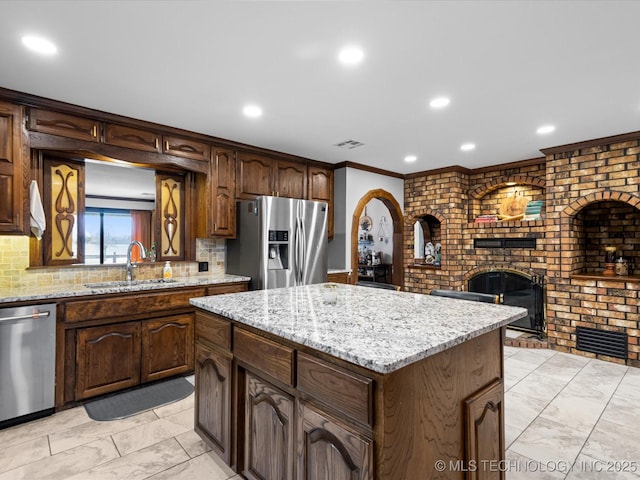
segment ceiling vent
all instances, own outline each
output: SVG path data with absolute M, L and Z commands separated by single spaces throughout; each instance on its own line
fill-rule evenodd
M 352 149 L 360 147 L 364 145 L 364 143 L 360 142 L 350 139 L 338 143 L 334 145 L 338 147 L 345 149 Z

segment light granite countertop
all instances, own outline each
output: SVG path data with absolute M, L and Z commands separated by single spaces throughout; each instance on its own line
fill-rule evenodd
M 160 279 L 135 281 L 129 283 L 122 281 L 102 282 L 82 284 L 66 283 L 46 287 L 30 288 L 6 288 L 0 289 L 0 308 L 4 304 L 31 301 L 56 300 L 61 298 L 94 295 L 135 292 L 185 287 L 192 287 L 239 282 L 248 282 L 251 277 L 222 274 L 214 274 L 212 275 L 194 275 L 186 277 L 175 277 L 167 282 Z
M 524 308 L 499 305 L 343 284 L 333 284 L 337 291 L 337 303 L 325 304 L 323 292 L 327 283 L 307 286 L 254 291 L 190 299 L 191 304 L 202 309 L 323 352 L 380 373 L 388 373 L 507 324 L 528 314 Z

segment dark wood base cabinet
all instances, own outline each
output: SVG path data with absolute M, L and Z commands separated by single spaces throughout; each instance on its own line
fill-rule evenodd
M 181 287 L 152 291 L 97 295 L 62 300 L 57 303 L 60 314 L 57 325 L 56 394 L 56 407 L 61 408 L 79 401 L 171 377 L 188 374 L 194 371 L 195 350 L 194 309 L 189 302 L 190 298 L 208 295 L 247 291 L 247 281 L 199 287 Z M 232 354 L 220 355 L 210 350 L 198 351 L 203 385 L 211 385 L 212 396 L 217 395 L 215 381 L 222 382 L 225 392 L 231 392 L 231 387 L 217 378 L 230 378 Z M 224 442 L 230 443 L 228 427 Z M 229 409 L 230 399 L 226 399 L 225 409 Z M 206 425 L 212 425 L 203 414 Z
M 231 460 L 231 380 L 232 355 L 199 343 L 196 346 L 195 373 L 195 382 L 202 394 L 195 398 L 195 430 L 218 454 L 228 465 Z
M 387 374 L 375 372 L 208 312 L 196 310 L 196 389 L 195 430 L 236 472 L 251 480 L 344 480 L 465 479 L 473 480 L 504 479 L 504 472 L 481 468 L 504 459 L 504 439 L 502 329 L 495 330 Z M 439 460 L 445 463 L 444 471 L 438 470 Z
M 242 473 L 247 479 L 254 480 L 272 479 L 285 480 L 293 480 L 294 438 L 294 399 L 261 379 L 248 373 L 246 379 L 244 450 L 244 466 Z
M 77 333 L 77 345 L 76 349 L 77 365 L 76 399 L 83 399 L 126 388 L 132 387 L 140 383 L 140 361 L 141 357 L 140 330 L 140 322 L 129 322 L 121 324 L 79 329 Z
M 307 404 L 301 403 L 299 408 L 298 435 L 299 439 L 297 457 L 298 478 L 308 480 L 357 480 L 372 479 L 373 445 L 371 439 L 357 435 L 339 424 L 330 420 L 323 414 Z
M 77 366 L 76 399 L 79 400 L 132 387 L 142 383 L 153 381 L 183 373 L 190 373 L 193 369 L 193 314 L 183 314 L 141 321 L 118 323 L 110 325 L 77 329 L 76 360 Z
M 153 381 L 170 376 L 189 373 L 193 371 L 194 363 L 194 327 L 193 314 L 189 313 L 145 321 L 141 323 L 142 348 L 141 369 L 141 382 Z

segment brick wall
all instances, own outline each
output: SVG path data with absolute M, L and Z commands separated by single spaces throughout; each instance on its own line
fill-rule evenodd
M 540 221 L 523 222 L 513 221 L 484 224 L 474 224 L 475 216 L 482 214 L 497 214 L 504 199 L 515 194 L 527 200 L 544 200 L 545 184 L 545 171 L 544 158 L 523 166 L 472 171 L 457 169 L 442 173 L 418 175 L 405 179 L 405 290 L 427 294 L 432 289 L 448 289 L 465 290 L 468 279 L 475 274 L 494 268 L 509 269 L 528 274 L 545 275 L 545 236 L 544 223 Z M 441 222 L 442 264 L 440 268 L 414 266 L 413 261 L 413 223 L 426 215 L 436 216 Z M 474 249 L 472 240 L 497 237 L 524 238 L 536 238 L 536 249 Z M 458 196 L 451 198 L 450 191 L 455 191 Z M 515 182 L 514 186 L 506 185 Z
M 490 269 L 508 269 L 543 277 L 547 284 L 546 318 L 549 347 L 559 350 L 621 363 L 626 361 L 576 350 L 576 326 L 583 326 L 627 333 L 629 354 L 626 363 L 640 367 L 640 295 L 640 132 L 635 136 L 626 134 L 624 142 L 602 141 L 544 150 L 545 158 L 486 169 L 475 170 L 455 169 L 412 175 L 405 179 L 405 290 L 426 293 L 435 288 L 466 290 L 467 280 L 474 275 Z M 414 265 L 413 223 L 427 214 L 441 221 L 442 266 L 438 268 Z M 530 200 L 545 200 L 544 219 L 529 222 L 515 221 L 481 224 L 472 222 L 477 215 L 497 214 L 504 199 L 515 194 Z M 633 277 L 602 277 L 604 247 L 614 244 L 637 267 Z M 535 249 L 473 249 L 473 239 L 498 237 L 537 239 Z
M 629 354 L 626 364 L 640 366 L 639 326 L 640 282 L 638 259 L 640 254 L 640 183 L 638 175 L 640 166 L 640 134 L 635 138 L 627 139 L 623 142 L 604 142 L 571 149 L 548 149 L 546 159 L 547 173 L 546 218 L 545 223 L 556 231 L 547 259 L 549 278 L 547 290 L 547 316 L 549 344 L 551 348 L 621 363 L 625 360 L 578 351 L 576 347 L 576 327 L 580 326 L 627 333 Z M 605 245 L 614 245 L 636 264 L 635 278 L 605 277 L 601 276 Z

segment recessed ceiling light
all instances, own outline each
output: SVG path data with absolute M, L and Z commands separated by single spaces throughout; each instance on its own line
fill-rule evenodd
M 476 147 L 477 146 L 473 143 L 466 143 L 462 145 L 461 145 L 460 149 L 463 151 L 470 151 L 475 149 Z
M 437 97 L 439 98 L 434 98 L 430 103 L 429 105 L 433 108 L 443 108 L 449 105 L 450 101 L 450 99 L 446 97 Z
M 26 35 L 22 37 L 22 42 L 24 46 L 37 53 L 48 55 L 54 55 L 57 51 L 57 47 L 50 41 L 44 38 L 30 35 Z
M 249 117 L 254 118 L 260 117 L 262 114 L 262 110 L 259 106 L 255 105 L 248 105 L 243 108 L 243 112 L 245 116 Z
M 538 134 L 547 134 L 552 132 L 555 130 L 555 126 L 551 125 L 546 125 L 538 128 L 537 131 Z
M 349 47 L 346 47 L 341 50 L 338 57 L 340 62 L 346 65 L 354 65 L 360 63 L 364 57 L 364 53 L 362 49 L 358 47 L 353 46 Z
M 415 162 L 417 160 L 417 156 L 413 155 L 406 155 L 404 159 L 405 162 L 410 162 L 408 163 Z

